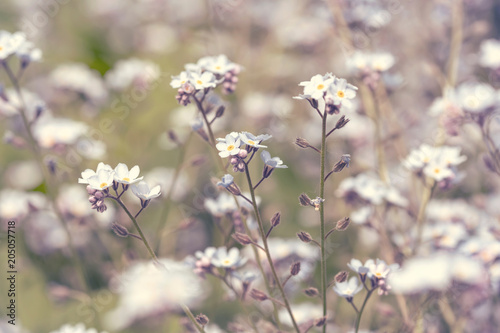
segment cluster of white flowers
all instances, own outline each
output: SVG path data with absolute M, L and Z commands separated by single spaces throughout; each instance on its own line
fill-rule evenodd
M 323 75 L 318 74 L 312 77 L 310 81 L 304 81 L 299 83 L 299 86 L 303 86 L 304 90 L 303 94 L 293 97 L 296 99 L 304 99 L 313 100 L 318 103 L 320 111 L 326 110 L 330 114 L 337 113 L 342 110 L 352 108 L 352 103 L 351 101 L 356 95 L 358 88 L 350 84 L 344 79 L 336 77 L 330 73 Z
M 235 247 L 228 250 L 225 246 L 220 248 L 210 247 L 206 248 L 203 252 L 199 251 L 195 252 L 194 256 L 188 256 L 185 260 L 193 269 L 195 273 L 202 277 L 206 274 L 212 274 L 214 268 L 221 268 L 227 270 L 234 270 L 243 266 L 247 261 L 246 257 L 241 256 L 239 249 Z
M 122 91 L 131 86 L 145 89 L 146 88 L 159 78 L 161 73 L 158 65 L 150 61 L 133 58 L 118 61 L 111 70 L 108 71 L 105 75 L 105 81 L 109 88 L 118 91 Z
M 42 53 L 40 49 L 34 47 L 34 44 L 26 39 L 26 35 L 24 33 L 20 32 L 11 33 L 0 29 L 0 62 L 6 61 L 10 56 L 14 55 L 20 59 L 22 66 L 27 66 L 31 62 L 38 61 L 42 61 Z
M 410 170 L 418 174 L 422 174 L 438 182 L 445 181 L 453 181 L 457 176 L 456 166 L 464 162 L 468 158 L 465 156 L 460 154 L 461 149 L 458 147 L 445 146 L 433 147 L 423 143 L 418 149 L 411 151 L 408 157 L 403 161 L 403 165 Z
M 363 75 L 367 74 L 371 72 L 383 72 L 388 70 L 394 65 L 395 61 L 394 57 L 392 54 L 384 52 L 376 53 L 367 53 L 359 51 L 355 51 L 347 60 L 346 63 L 347 67 L 352 74 L 357 75 Z
M 114 331 L 119 331 L 131 325 L 137 321 L 160 315 L 166 312 L 180 310 L 182 303 L 191 308 L 204 298 L 206 289 L 199 278 L 193 273 L 188 265 L 168 259 L 159 259 L 159 264 L 152 261 L 136 262 L 131 265 L 123 272 L 111 280 L 110 289 L 119 294 L 118 306 L 106 317 L 107 326 Z
M 237 76 L 241 70 L 241 66 L 232 62 L 224 55 L 220 55 L 213 57 L 204 57 L 198 60 L 197 64 L 191 63 L 185 65 L 185 70 L 176 76 L 173 76 L 170 84 L 173 88 L 178 89 L 178 94 L 176 98 L 179 104 L 186 105 L 190 103 L 190 97 L 194 95 L 198 91 L 213 88 L 221 84 L 223 92 L 227 94 L 231 93 L 235 90 L 238 80 Z
M 367 174 L 363 173 L 356 176 L 344 179 L 339 185 L 336 192 L 338 196 L 343 198 L 347 201 L 352 202 L 360 201 L 363 203 L 367 203 L 375 205 L 379 205 L 385 202 L 394 205 L 402 207 L 406 207 L 408 203 L 407 199 L 401 195 L 397 189 Z

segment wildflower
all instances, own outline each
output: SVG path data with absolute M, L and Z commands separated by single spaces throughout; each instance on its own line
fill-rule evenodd
M 306 289 L 305 288 L 304 292 L 307 296 L 312 297 L 317 297 L 319 294 L 319 292 L 317 288 L 311 287 Z
M 240 189 L 239 188 L 234 182 L 234 178 L 232 175 L 228 174 L 227 174 L 223 176 L 221 181 L 216 184 L 219 186 L 223 186 L 227 190 L 234 195 L 240 195 L 241 193 Z
M 345 282 L 347 280 L 349 273 L 345 271 L 341 271 L 335 275 L 334 280 L 339 283 Z
M 140 181 L 140 182 L 132 185 L 131 188 L 132 191 L 137 197 L 141 199 L 141 204 L 144 209 L 149 203 L 151 199 L 159 197 L 161 194 L 160 189 L 160 185 L 157 185 L 152 188 L 150 188 L 148 184 L 144 181 Z
M 253 242 L 248 235 L 243 233 L 237 232 L 235 232 L 232 236 L 232 238 L 242 245 L 248 245 L 253 243 Z
M 78 183 L 83 184 L 88 184 L 88 179 L 93 176 L 95 175 L 101 170 L 113 171 L 112 167 L 109 165 L 105 164 L 102 162 L 100 162 L 97 167 L 96 171 L 95 171 L 91 169 L 87 169 L 81 173 L 81 178 L 78 179 Z
M 467 82 L 460 85 L 457 89 L 457 97 L 459 105 L 466 111 L 473 113 L 479 113 L 490 109 L 495 106 L 497 100 L 497 96 L 495 90 L 489 85 L 485 83 Z
M 356 96 L 356 92 L 358 88 L 350 84 L 349 85 L 345 79 L 336 78 L 328 91 L 326 98 L 327 104 L 332 104 L 340 109 L 346 107 L 344 108 L 349 108 L 352 106 L 352 102 L 350 100 Z
M 86 124 L 69 119 L 61 118 L 53 118 L 48 116 L 42 118 L 36 122 L 33 128 L 33 135 L 41 147 L 46 148 L 53 148 L 62 145 L 70 145 L 75 144 L 80 137 L 87 133 L 88 127 Z
M 497 69 L 500 68 L 500 41 L 494 39 L 490 39 L 482 42 L 480 48 L 480 54 L 479 63 L 481 66 L 493 69 Z
M 293 276 L 295 276 L 300 273 L 301 268 L 301 264 L 300 262 L 296 262 L 292 264 L 290 268 L 290 274 Z
M 239 136 L 239 137 L 243 143 L 251 147 L 258 148 L 266 148 L 268 147 L 264 145 L 260 145 L 261 142 L 267 140 L 273 136 L 267 134 L 263 134 L 256 136 L 251 133 L 247 132 L 242 132 Z
M 271 175 L 272 171 L 276 168 L 288 168 L 279 157 L 275 157 L 271 158 L 271 156 L 269 152 L 265 150 L 261 152 L 261 158 L 265 164 L 263 172 L 263 178 L 267 178 Z
M 171 87 L 176 89 L 180 88 L 187 83 L 189 83 L 191 79 L 191 73 L 189 72 L 183 71 L 177 76 L 172 76 L 171 84 L 170 82 Z
M 356 277 L 351 277 L 348 281 L 340 282 L 336 282 L 333 288 L 334 291 L 340 296 L 344 298 L 350 302 L 355 294 L 362 290 L 363 286 L 359 282 L 358 278 Z
M 202 73 L 192 73 L 190 83 L 192 83 L 194 86 L 196 90 L 200 90 L 208 88 L 215 88 L 216 86 L 215 75 L 210 72 L 206 72 Z
M 268 295 L 261 291 L 256 289 L 252 289 L 250 293 L 250 296 L 254 299 L 258 301 L 264 301 L 268 299 Z
M 241 141 L 239 137 L 237 138 L 230 134 L 229 134 L 225 137 L 224 141 L 219 141 L 216 145 L 216 147 L 219 151 L 219 155 L 223 158 L 230 156 L 230 155 L 233 156 L 238 154 L 240 150 Z
M 79 323 L 75 325 L 66 324 L 59 328 L 58 330 L 52 331 L 49 333 L 98 333 L 97 329 L 92 328 L 86 329 L 85 325 L 83 323 Z M 103 331 L 102 333 L 107 333 Z
M 332 171 L 335 172 L 339 172 L 343 170 L 344 168 L 348 168 L 351 160 L 351 158 L 350 154 L 343 154 L 341 157 L 341 158 L 334 166 Z
M 315 197 L 317 198 L 311 200 L 311 206 L 315 206 L 314 207 L 317 212 L 320 208 L 321 203 L 325 201 L 325 199 L 319 197 Z
M 240 257 L 240 253 L 238 248 L 232 248 L 228 251 L 226 247 L 219 247 L 212 257 L 211 263 L 216 267 L 219 267 L 227 269 L 234 269 L 240 267 L 246 263 L 246 258 Z
M 350 218 L 348 217 L 346 217 L 342 219 L 338 221 L 337 220 L 336 226 L 336 230 L 341 231 L 345 231 L 348 227 L 350 223 Z
M 138 182 L 142 180 L 144 178 L 142 177 L 137 178 L 139 174 L 140 170 L 139 166 L 135 166 L 131 169 L 129 170 L 127 165 L 123 163 L 119 163 L 114 170 L 115 171 L 114 178 L 115 181 L 122 184 L 127 185 L 133 184 Z
M 335 77 L 330 73 L 328 73 L 323 76 L 323 75 L 318 74 L 312 77 L 310 81 L 304 81 L 299 83 L 299 86 L 304 86 L 304 94 L 294 98 L 300 99 L 307 98 L 311 98 L 317 100 L 323 97 L 334 81 Z
M 232 62 L 228 59 L 226 55 L 221 54 L 221 55 L 214 57 L 206 57 L 202 58 L 198 61 L 198 65 L 202 68 L 213 73 L 214 74 L 223 75 L 231 71 L 239 70 L 239 65 Z
M 348 267 L 357 273 L 361 276 L 368 274 L 369 268 L 368 266 L 371 264 L 372 260 L 368 260 L 363 266 L 362 262 L 356 259 L 351 259 L 351 260 L 347 265 Z
M 105 78 L 106 84 L 112 89 L 116 91 L 122 91 L 131 86 L 135 86 L 142 89 L 146 89 L 152 83 L 160 77 L 160 70 L 158 65 L 150 61 L 133 58 L 121 60 L 116 63 L 112 69 L 105 73 Z M 174 88 L 179 88 L 180 86 Z
M 113 185 L 114 175 L 114 171 L 112 171 L 104 169 L 100 169 L 96 174 L 92 176 L 87 179 L 89 186 L 93 189 L 101 191 L 105 190 L 111 186 Z
M 25 34 L 21 32 L 17 32 L 12 34 L 9 32 L 2 30 L 0 32 L 0 61 L 3 61 L 16 52 L 20 46 L 24 43 L 26 39 Z
M 21 63 L 21 66 L 24 68 L 28 66 L 31 62 L 38 62 L 42 60 L 42 52 L 40 49 L 36 48 L 32 42 L 28 41 L 24 41 L 18 48 L 16 51 L 16 56 L 20 59 Z

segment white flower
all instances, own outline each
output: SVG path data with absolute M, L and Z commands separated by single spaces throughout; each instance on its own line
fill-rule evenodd
M 106 322 L 113 331 L 120 331 L 137 321 L 146 319 L 151 317 L 179 311 L 182 303 L 192 308 L 204 297 L 205 289 L 200 278 L 193 273 L 191 268 L 186 264 L 167 259 L 159 259 L 159 265 L 151 261 L 145 262 L 137 262 L 131 265 L 122 273 L 111 281 L 111 289 L 119 294 L 118 306 L 106 317 Z
M 391 271 L 397 267 L 399 266 L 395 265 L 397 266 L 392 265 L 390 266 L 386 264 L 383 260 L 378 259 L 375 261 L 371 260 L 367 261 L 366 266 L 367 266 L 369 270 L 368 275 L 370 278 L 382 279 L 386 279 Z
M 140 172 L 140 169 L 138 165 L 134 166 L 133 168 L 129 170 L 127 165 L 123 163 L 119 163 L 114 170 L 114 180 L 119 183 L 130 185 L 140 181 L 144 178 L 142 177 L 137 178 Z
M 446 164 L 432 162 L 428 164 L 423 168 L 423 173 L 428 177 L 433 179 L 438 182 L 447 179 L 453 178 L 455 175 L 454 171 L 451 170 Z
M 113 170 L 111 166 L 102 162 L 100 162 L 97 167 L 96 171 L 89 169 L 84 170 L 81 174 L 81 178 L 78 179 L 78 183 L 83 184 L 88 184 L 88 179 L 93 176 L 94 176 L 101 170 L 106 170 L 110 172 L 114 171 Z
M 239 69 L 239 65 L 236 64 L 228 60 L 227 56 L 223 54 L 215 57 L 204 57 L 199 60 L 198 64 L 201 68 L 211 72 L 215 74 L 223 75 L 226 73 L 236 69 Z
M 345 79 L 336 78 L 328 91 L 327 98 L 331 98 L 334 105 L 339 106 L 350 108 L 352 106 L 352 102 L 350 100 L 356 96 L 356 92 L 358 88 L 348 83 Z
M 352 299 L 355 294 L 356 294 L 363 289 L 362 283 L 361 285 L 357 277 L 351 277 L 348 281 L 340 282 L 336 282 L 333 288 L 333 289 L 338 295 L 347 299 Z
M 271 154 L 267 151 L 262 151 L 260 157 L 261 155 L 261 158 L 265 164 L 265 165 L 270 167 L 271 168 L 288 168 L 288 166 L 283 164 L 283 161 L 278 157 L 271 157 Z
M 17 52 L 20 46 L 26 41 L 26 37 L 24 33 L 20 32 L 16 32 L 12 34 L 9 32 L 2 30 L 0 32 L 0 61 L 7 59 L 11 55 Z
M 392 54 L 388 53 L 375 53 L 371 55 L 370 64 L 372 69 L 380 72 L 385 71 L 389 69 L 394 65 L 395 61 L 394 57 Z
M 19 110 L 24 108 L 27 117 L 30 122 L 32 122 L 39 112 L 40 109 L 43 109 L 43 113 L 40 118 L 47 116 L 50 112 L 46 107 L 45 103 L 41 100 L 39 96 L 32 92 L 25 89 L 21 89 L 21 93 L 23 97 L 23 101 L 19 100 L 19 96 L 15 90 L 11 88 L 5 90 L 5 94 L 8 99 L 8 103 L 1 98 L 0 99 L 0 114 L 7 117 L 16 116 L 20 116 Z
M 216 83 L 214 74 L 210 72 L 203 72 L 202 74 L 198 73 L 192 73 L 191 76 L 192 76 L 190 81 L 194 86 L 196 90 L 199 90 L 207 88 L 212 88 L 216 87 Z
M 66 324 L 59 328 L 59 329 L 55 331 L 51 331 L 50 333 L 98 333 L 97 329 L 92 328 L 86 329 L 85 325 L 83 323 L 79 323 L 75 325 Z M 103 331 L 102 333 L 107 333 Z
M 370 259 L 363 265 L 363 264 L 360 260 L 356 259 L 353 258 L 347 265 L 348 267 L 359 274 L 365 274 L 369 272 L 370 268 L 368 267 L 373 261 L 374 260 Z
M 271 138 L 271 135 L 264 134 L 262 135 L 256 136 L 251 133 L 247 132 L 241 132 L 240 136 L 239 137 L 243 143 L 249 146 L 257 148 L 266 148 L 268 147 L 264 145 L 260 145 L 261 142 L 270 138 Z
M 227 157 L 231 155 L 233 156 L 238 154 L 240 151 L 241 140 L 239 138 L 235 138 L 233 135 L 229 134 L 225 137 L 224 141 L 220 140 L 216 145 L 216 147 L 219 151 L 219 155 L 223 158 Z
M 114 177 L 114 171 L 111 171 L 106 169 L 102 169 L 95 173 L 97 174 L 92 176 L 87 179 L 89 185 L 92 189 L 99 190 L 104 190 L 108 188 L 113 185 Z
M 467 82 L 460 85 L 457 90 L 457 97 L 459 105 L 466 111 L 470 112 L 475 113 L 481 112 L 489 109 L 495 105 L 497 97 L 495 90 L 489 85 L 484 83 Z
M 150 189 L 149 185 L 145 182 L 143 181 L 138 182 L 140 183 L 134 184 L 131 187 L 132 192 L 139 198 L 145 201 L 147 201 L 160 196 L 161 195 L 160 190 L 160 186 L 158 185 Z
M 105 79 L 108 86 L 112 89 L 118 91 L 124 90 L 132 85 L 143 88 L 147 87 L 160 77 L 160 70 L 158 65 L 150 61 L 133 58 L 118 61 L 113 68 L 105 74 Z
M 246 258 L 240 257 L 240 253 L 237 247 L 233 247 L 228 251 L 226 247 L 219 247 L 213 255 L 211 262 L 215 267 L 219 267 L 228 269 L 232 269 L 240 267 L 246 263 Z
M 500 68 L 500 41 L 494 39 L 490 39 L 482 42 L 480 47 L 481 51 L 480 55 L 479 64 L 484 67 L 489 67 L 487 68 L 495 69 Z
M 76 143 L 78 138 L 87 133 L 88 127 L 86 124 L 69 119 L 61 118 L 54 118 L 47 116 L 36 122 L 33 128 L 33 135 L 41 147 L 46 148 L 52 148 L 58 144 L 65 145 L 71 145 Z
M 206 198 L 204 202 L 204 206 L 211 215 L 218 217 L 220 217 L 233 212 L 237 210 L 237 207 L 233 195 L 227 192 L 222 192 L 216 199 Z
M 191 72 L 183 71 L 177 76 L 172 76 L 171 84 L 170 82 L 171 87 L 176 89 L 181 87 L 186 83 L 190 82 L 191 78 Z
M 381 72 L 386 71 L 394 65 L 395 61 L 393 54 L 383 52 L 379 53 L 365 53 L 360 51 L 356 51 L 348 58 L 346 64 L 348 68 L 353 74 L 358 75 L 371 70 L 372 71 Z
M 299 86 L 304 86 L 304 96 L 317 100 L 323 97 L 325 93 L 330 87 L 334 81 L 334 77 L 331 73 L 327 73 L 325 76 L 318 74 L 312 77 L 310 81 L 304 81 L 299 83 Z
M 40 49 L 36 48 L 34 44 L 32 42 L 28 41 L 24 41 L 18 48 L 16 51 L 16 56 L 21 59 L 23 63 L 27 64 L 31 62 L 38 62 L 42 60 L 42 52 Z

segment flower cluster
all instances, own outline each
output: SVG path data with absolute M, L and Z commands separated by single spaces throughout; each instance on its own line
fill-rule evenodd
M 113 188 L 117 196 L 118 200 L 131 185 L 132 192 L 141 200 L 141 205 L 144 209 L 153 198 L 160 196 L 160 185 L 150 188 L 146 182 L 142 181 L 143 177 L 138 177 L 140 172 L 139 166 L 136 165 L 129 170 L 128 166 L 120 162 L 114 169 L 109 165 L 100 162 L 95 171 L 91 169 L 87 169 L 81 173 L 81 178 L 77 181 L 81 184 L 87 184 L 87 190 L 90 196 L 89 200 L 93 208 L 101 212 L 105 211 L 107 207 L 104 203 L 105 197 L 111 197 L 109 188 Z M 122 192 L 118 194 L 120 183 Z
M 170 84 L 172 88 L 179 89 L 176 98 L 179 103 L 184 106 L 190 103 L 190 98 L 196 94 L 199 90 L 208 90 L 217 86 L 221 85 L 223 93 L 228 94 L 234 92 L 238 79 L 237 75 L 241 72 L 241 66 L 232 62 L 224 55 L 220 55 L 215 57 L 204 57 L 198 60 L 196 64 L 192 63 L 186 64 L 185 71 L 181 72 L 178 76 L 173 76 Z
M 221 268 L 230 271 L 235 270 L 241 267 L 246 263 L 247 259 L 241 256 L 238 248 L 234 247 L 228 250 L 226 247 L 221 247 L 217 248 L 213 247 L 209 247 L 202 251 L 197 251 L 194 256 L 188 256 L 185 261 L 192 266 L 196 274 L 203 277 L 207 274 L 217 274 L 215 270 L 217 268 Z
M 320 105 L 325 104 L 324 108 L 328 114 L 336 114 L 345 109 L 349 109 L 353 106 L 351 100 L 355 97 L 358 88 L 350 84 L 344 79 L 336 77 L 330 73 L 323 75 L 318 74 L 312 77 L 310 81 L 304 81 L 299 83 L 299 86 L 304 86 L 304 93 L 293 98 L 300 99 L 314 100 L 313 105 Z
M 24 33 L 20 32 L 11 33 L 0 29 L 0 62 L 5 62 L 10 56 L 15 55 L 21 62 L 21 67 L 25 67 L 31 62 L 36 62 L 42 60 L 42 53 L 39 48 L 35 48 L 34 44 L 26 39 L 26 35 Z
M 419 175 L 423 175 L 440 183 L 440 186 L 446 186 L 455 180 L 457 176 L 457 171 L 456 167 L 467 159 L 465 155 L 460 155 L 460 148 L 458 147 L 445 146 L 433 147 L 423 143 L 418 149 L 411 151 L 407 158 L 402 162 L 405 167 Z

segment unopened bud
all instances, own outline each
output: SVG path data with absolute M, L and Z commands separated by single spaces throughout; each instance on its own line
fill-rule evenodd
M 222 105 L 217 109 L 215 117 L 218 118 L 222 117 L 222 114 L 223 116 L 225 110 L 225 106 Z
M 307 194 L 303 193 L 299 196 L 299 202 L 301 206 L 311 206 L 311 200 L 308 196 Z
M 264 301 L 268 299 L 268 297 L 265 293 L 261 291 L 256 289 L 252 289 L 250 293 L 250 296 L 254 299 L 260 301 Z
M 340 119 L 337 122 L 335 128 L 338 129 L 339 129 L 345 126 L 350 120 L 351 119 L 346 118 L 345 115 L 342 115 Z
M 303 242 L 308 243 L 312 241 L 313 240 L 310 234 L 306 232 L 302 231 L 298 233 L 297 234 L 298 238 Z
M 235 232 L 232 236 L 232 238 L 242 245 L 248 245 L 253 243 L 249 236 L 245 234 L 239 232 Z
M 343 231 L 347 229 L 350 223 L 350 218 L 348 217 L 346 217 L 342 219 L 338 221 L 337 220 L 336 226 L 336 230 L 341 231 Z
M 197 323 L 202 326 L 206 326 L 209 322 L 209 320 L 207 316 L 203 314 L 200 314 L 195 317 Z
M 319 294 L 319 292 L 317 288 L 311 287 L 306 289 L 305 288 L 304 292 L 307 296 L 312 297 L 317 297 Z
M 247 157 L 248 155 L 248 151 L 244 149 L 241 149 L 238 154 L 238 158 L 239 157 L 243 159 Z
M 111 227 L 113 231 L 117 236 L 122 237 L 128 237 L 129 233 L 127 229 L 123 226 L 117 223 L 113 223 Z
M 301 148 L 307 148 L 311 147 L 311 146 L 307 140 L 299 137 L 300 138 L 296 138 L 295 144 Z
M 333 172 L 339 172 L 343 170 L 344 168 L 348 168 L 351 160 L 350 154 L 344 154 L 339 161 L 335 164 L 333 168 Z
M 299 274 L 301 269 L 301 264 L 300 262 L 296 262 L 292 264 L 290 268 L 290 274 L 293 276 L 295 276 Z
M 340 271 L 340 272 L 336 274 L 334 278 L 336 282 L 341 283 L 346 281 L 348 277 L 349 273 L 346 271 Z
M 275 227 L 279 225 L 280 223 L 281 218 L 281 214 L 280 212 L 276 212 L 271 219 L 271 223 L 272 227 Z
M 317 318 L 319 319 L 314 320 L 314 326 L 319 327 L 321 327 L 325 325 L 327 319 L 326 315 L 325 317 Z

